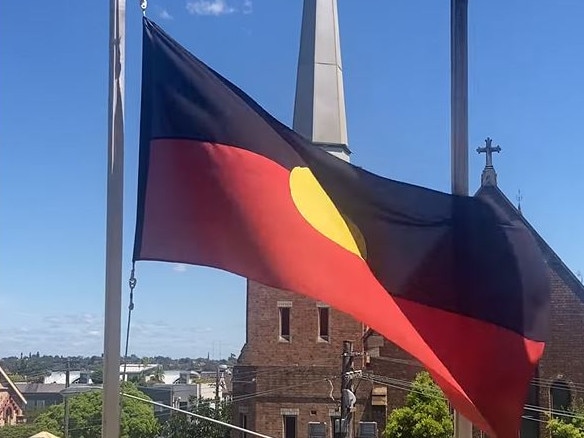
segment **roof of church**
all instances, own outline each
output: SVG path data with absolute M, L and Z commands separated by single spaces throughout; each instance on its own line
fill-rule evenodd
M 19 397 L 23 404 L 24 404 L 28 403 L 20 391 L 15 385 L 9 377 L 2 368 L 0 365 L 0 383 L 8 385 L 8 387 L 13 390 L 11 391 Z
M 584 285 L 570 269 L 565 264 L 560 258 L 540 235 L 531 225 L 522 214 L 496 185 L 482 185 L 474 196 L 488 198 L 509 215 L 510 218 L 518 219 L 522 221 L 535 238 L 544 255 L 546 263 L 555 270 L 558 275 L 575 294 L 584 302 Z

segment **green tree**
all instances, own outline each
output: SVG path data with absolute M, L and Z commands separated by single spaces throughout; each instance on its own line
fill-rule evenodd
M 164 371 L 162 367 L 158 366 L 151 377 L 149 379 L 149 383 L 164 383 Z
M 21 425 L 15 425 L 0 427 L 0 438 L 28 438 L 33 435 L 43 430 L 39 426 L 34 424 L 23 424 Z
M 90 376 L 91 379 L 94 384 L 103 384 L 103 370 L 104 369 L 100 368 L 91 373 Z
M 102 391 L 92 391 L 75 396 L 70 399 L 69 430 L 71 438 L 101 438 Z M 153 407 L 146 403 L 136 400 L 122 397 L 121 424 L 121 438 L 154 438 L 157 434 L 159 426 L 154 414 Z M 58 404 L 50 407 L 36 418 L 35 424 L 53 433 L 63 434 L 64 428 L 64 404 Z M 123 392 L 132 395 L 148 399 L 146 395 L 138 390 L 135 386 L 129 383 L 123 383 Z
M 197 418 L 180 413 L 173 413 L 169 420 L 163 426 L 161 435 L 165 438 L 230 438 L 230 429 L 207 420 Z M 229 402 L 224 402 L 220 403 L 217 413 L 209 400 L 200 398 L 190 407 L 189 411 L 206 417 L 217 419 L 226 423 L 231 423 L 231 406 Z
M 547 428 L 550 433 L 551 438 L 584 438 L 584 400 L 579 400 L 569 412 L 569 416 L 563 416 L 557 415 L 549 419 L 547 424 Z
M 427 372 L 420 372 L 413 382 L 411 391 L 407 396 L 405 406 L 392 411 L 388 418 L 384 433 L 385 438 L 452 438 L 454 429 L 447 402 L 442 392 Z

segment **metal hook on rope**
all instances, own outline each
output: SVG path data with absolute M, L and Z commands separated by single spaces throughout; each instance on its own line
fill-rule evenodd
M 148 3 L 147 0 L 140 0 L 140 5 L 143 15 L 145 16 Z
M 126 373 L 128 352 L 130 332 L 131 316 L 134 309 L 134 299 L 133 301 L 134 290 L 137 284 L 137 280 L 135 276 L 135 265 L 133 262 L 129 280 L 128 282 L 130 290 L 129 302 L 128 309 L 128 315 L 126 337 L 125 351 L 124 358 L 122 382 L 126 380 Z
M 133 310 L 134 306 L 133 297 L 133 293 L 137 283 L 137 279 L 135 277 L 135 269 L 133 264 L 131 271 L 130 277 L 128 282 L 129 284 L 130 289 L 130 293 L 129 310 Z

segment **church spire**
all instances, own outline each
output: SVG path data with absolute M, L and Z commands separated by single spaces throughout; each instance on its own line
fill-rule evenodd
M 500 146 L 492 147 L 492 139 L 488 137 L 485 141 L 485 147 L 481 147 L 477 148 L 477 153 L 485 153 L 486 157 L 486 164 L 481 176 L 481 186 L 497 186 L 497 175 L 494 169 L 492 161 L 492 156 L 493 152 L 500 152 L 501 150 Z
M 300 48 L 298 65 L 293 127 L 295 131 L 316 143 L 321 144 L 324 149 L 348 161 L 349 150 L 348 146 L 343 81 L 339 35 L 337 0 L 304 0 Z

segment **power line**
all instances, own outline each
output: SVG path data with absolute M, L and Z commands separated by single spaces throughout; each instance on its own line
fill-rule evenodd
M 423 395 L 448 401 L 442 394 L 442 392 L 438 390 L 434 391 L 419 391 L 413 388 L 413 384 L 410 382 L 405 380 L 388 378 L 384 376 L 379 376 L 368 373 L 364 373 L 362 378 L 372 381 L 372 382 L 381 384 L 401 390 L 406 390 Z M 562 416 L 568 418 L 581 418 L 584 416 L 568 411 L 550 409 L 535 405 L 525 404 L 523 409 L 541 413 L 548 413 L 554 415 Z
M 422 364 L 414 360 L 410 360 L 390 357 L 372 357 L 372 359 L 402 364 L 415 366 L 421 368 L 425 368 Z M 548 379 L 540 377 L 535 377 L 530 381 L 530 385 L 534 386 L 543 387 L 552 386 L 558 379 Z M 569 386 L 569 389 L 575 392 L 584 392 L 584 383 L 571 381 L 564 382 Z
M 184 410 L 147 399 L 128 394 L 122 392 L 121 395 L 125 397 L 133 399 L 156 406 L 162 407 L 167 409 L 197 418 L 214 423 L 242 432 L 262 438 L 274 438 L 269 436 L 237 426 L 215 419 L 204 416 L 188 411 Z
M 275 438 L 263 434 L 228 423 L 192 412 L 154 401 L 146 398 L 140 397 L 122 392 L 119 394 L 124 397 L 137 400 L 154 406 L 158 406 L 163 408 L 207 421 L 242 432 L 262 438 Z M 99 426 L 90 424 L 83 428 L 71 429 L 74 430 L 82 430 Z M 103 390 L 103 387 L 99 386 L 95 386 L 94 390 Z
M 247 394 L 237 397 L 233 397 L 232 400 L 234 402 L 239 402 L 269 394 L 276 392 L 308 385 L 311 385 L 315 383 L 329 381 L 335 379 L 337 379 L 341 376 L 335 375 L 337 376 L 330 376 L 325 378 L 313 380 L 305 382 L 300 383 L 295 385 L 291 385 L 282 387 L 273 388 L 269 390 L 260 391 L 255 393 Z

